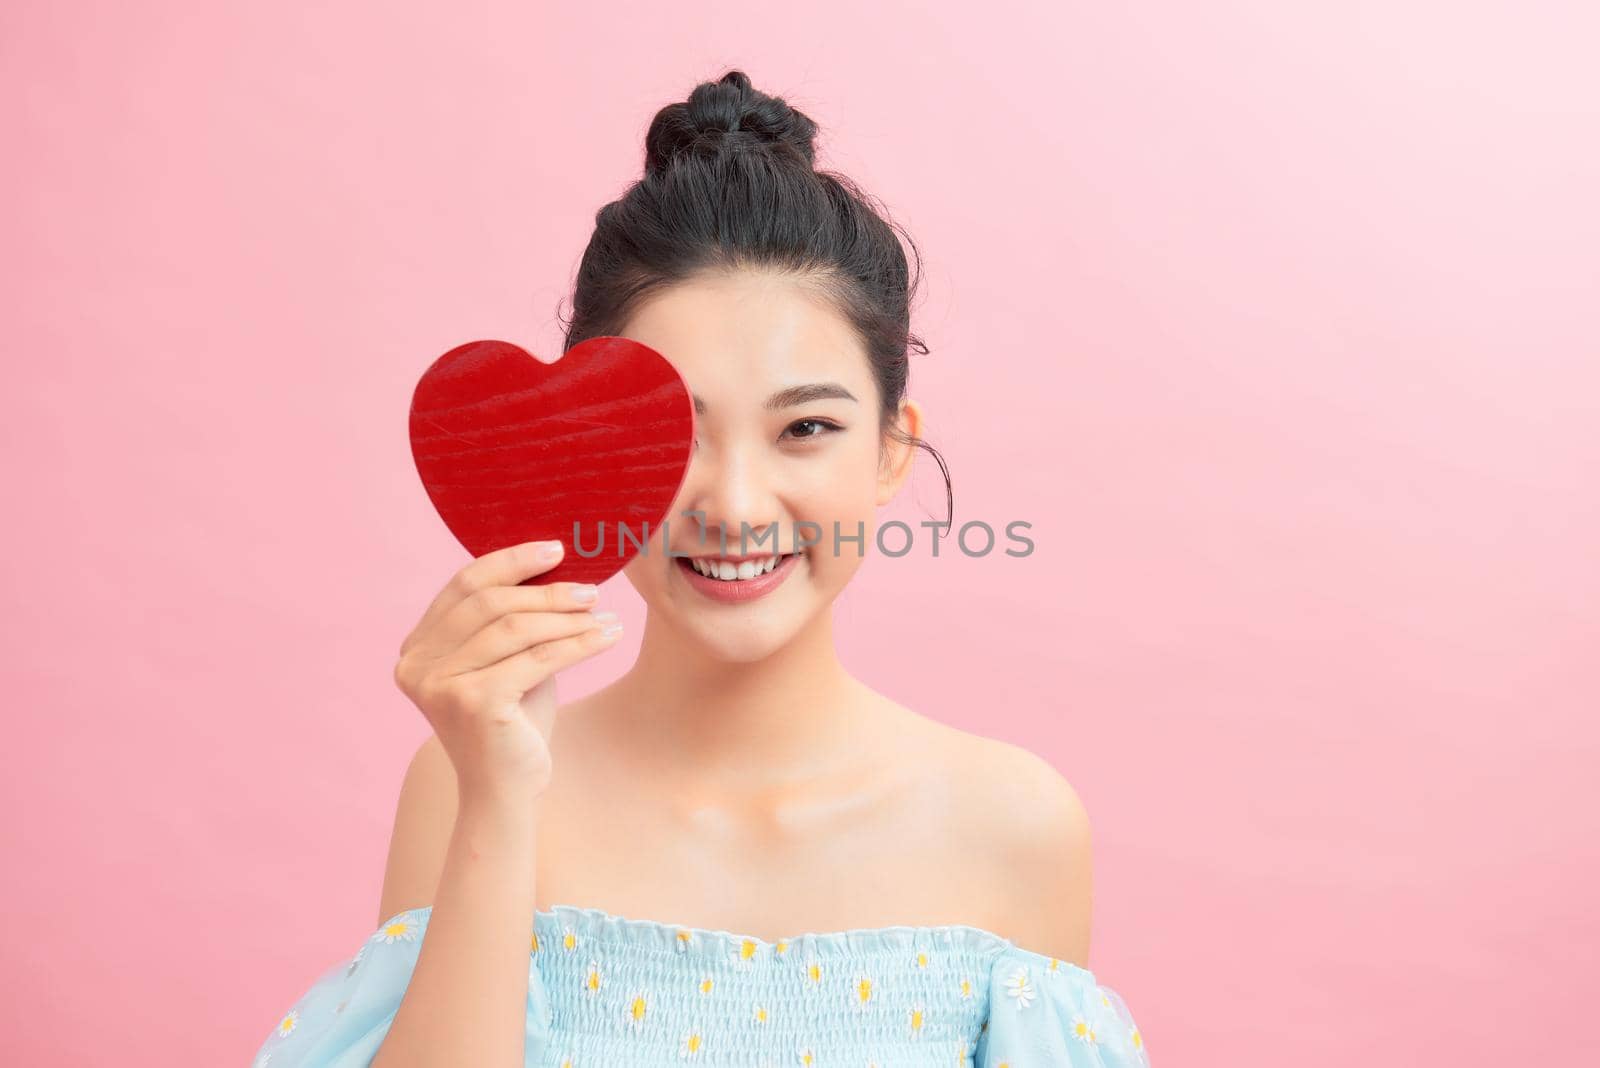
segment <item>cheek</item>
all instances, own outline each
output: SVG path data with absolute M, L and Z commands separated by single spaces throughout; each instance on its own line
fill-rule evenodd
M 637 556 L 621 569 L 621 573 L 641 599 L 649 604 L 654 598 L 654 587 L 657 581 L 656 577 L 645 570 L 650 562 Z
M 807 511 L 852 522 L 871 514 L 876 507 L 878 455 L 874 444 L 864 441 L 844 443 L 831 452 L 827 462 L 814 464 L 805 474 Z
M 655 590 L 664 585 L 663 565 L 671 563 L 667 556 L 664 528 L 657 526 L 652 529 L 651 537 L 646 543 L 644 552 L 635 554 L 622 569 L 621 573 L 643 599 L 650 600 Z
M 796 500 L 796 506 L 801 512 L 799 518 L 816 523 L 821 529 L 819 543 L 813 548 L 817 578 L 830 587 L 843 584 L 873 551 L 877 507 L 876 502 L 877 486 L 874 454 L 852 450 L 852 455 L 841 456 L 837 464 L 818 465 L 823 475 L 810 483 L 804 498 Z M 862 540 L 859 545 L 855 539 L 859 528 Z M 839 528 L 837 543 L 834 534 L 834 524 Z
M 856 487 L 848 485 L 833 485 L 806 499 L 797 518 L 801 522 L 796 531 L 798 536 L 817 539 L 812 549 L 818 573 L 836 577 L 858 563 L 856 534 L 862 534 L 863 552 L 871 552 L 875 511 L 870 494 L 864 495 Z

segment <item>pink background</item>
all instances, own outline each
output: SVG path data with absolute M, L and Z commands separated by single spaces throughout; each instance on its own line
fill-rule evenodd
M 0 15 L 7 383 L 4 845 L 9 914 L 0 929 L 5 1064 L 244 1064 L 292 1000 L 371 931 L 398 780 L 427 725 L 389 681 L 396 645 L 464 557 L 421 493 L 404 436 L 410 391 L 425 365 L 456 342 L 498 336 L 553 355 L 558 310 L 598 208 L 638 175 L 649 116 L 735 65 L 822 124 L 824 162 L 860 179 L 913 232 L 929 261 L 912 386 L 953 469 L 958 521 L 1033 522 L 1034 556 L 871 561 L 836 607 L 844 657 L 868 682 L 929 715 L 1041 751 L 1078 786 L 1097 828 L 1095 972 L 1130 1001 L 1157 1066 L 1576 1063 L 1600 1054 L 1589 1019 L 1596 936 L 1600 460 L 1599 96 L 1588 5 L 1441 2 L 987 5 L 855 4 L 537 5 L 148 5 L 28 0 Z M 922 460 L 914 489 L 883 518 L 943 517 L 937 468 Z M 574 697 L 625 667 L 627 647 L 563 678 Z M 635 625 L 642 606 L 619 578 L 601 596 Z

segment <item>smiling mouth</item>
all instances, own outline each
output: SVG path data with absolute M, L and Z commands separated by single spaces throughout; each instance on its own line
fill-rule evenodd
M 679 565 L 689 569 L 704 577 L 730 583 L 755 579 L 767 574 L 789 562 L 790 558 L 805 555 L 804 551 L 747 558 L 741 561 L 715 557 L 677 557 Z

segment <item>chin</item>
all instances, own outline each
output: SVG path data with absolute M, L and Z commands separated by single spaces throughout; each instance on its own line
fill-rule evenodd
M 701 633 L 693 634 L 693 640 L 708 658 L 716 662 L 732 664 L 747 664 L 762 661 L 783 648 L 792 635 L 775 635 L 766 633 L 766 628 L 760 628 L 753 634 L 750 628 L 739 634 L 718 633 L 713 635 Z
M 797 605 L 771 606 L 771 610 L 735 609 L 735 615 L 727 614 L 714 606 L 704 607 L 691 603 L 687 604 L 676 603 L 666 617 L 679 632 L 685 645 L 712 661 L 730 663 L 753 663 L 769 657 L 793 641 L 810 620 L 809 611 L 803 619 Z

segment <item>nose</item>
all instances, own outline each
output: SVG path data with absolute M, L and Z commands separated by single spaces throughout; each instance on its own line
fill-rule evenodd
M 766 550 L 783 551 L 778 541 L 782 536 L 779 499 L 770 469 L 751 451 L 732 447 L 718 450 L 698 449 L 691 459 L 682 490 L 670 518 L 674 528 L 685 524 L 685 534 L 673 533 L 673 540 L 687 547 L 685 551 L 722 552 L 739 555 Z M 740 532 L 748 527 L 743 546 Z

